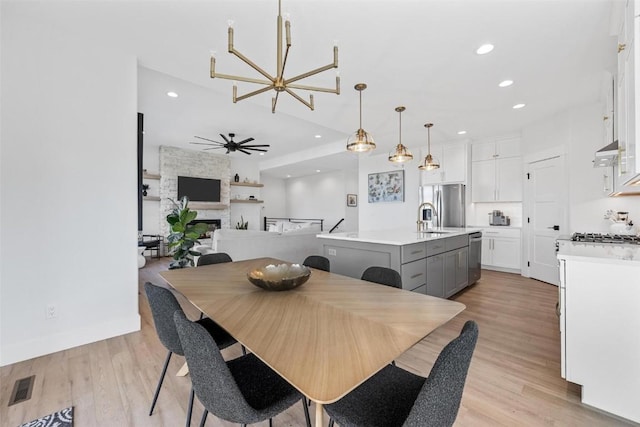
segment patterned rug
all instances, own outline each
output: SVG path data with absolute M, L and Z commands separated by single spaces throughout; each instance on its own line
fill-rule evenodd
M 18 427 L 73 427 L 73 407 L 69 407 L 61 410 L 52 414 L 46 416 L 23 424 Z

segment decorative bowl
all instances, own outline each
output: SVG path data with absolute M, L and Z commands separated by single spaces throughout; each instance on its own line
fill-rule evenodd
M 256 286 L 269 291 L 283 291 L 293 289 L 305 283 L 309 278 L 311 274 L 311 270 L 307 267 L 299 264 L 281 264 L 275 265 L 271 264 L 251 271 L 247 274 L 248 280 Z

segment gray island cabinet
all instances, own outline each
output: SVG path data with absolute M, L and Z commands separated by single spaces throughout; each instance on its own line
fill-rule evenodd
M 437 232 L 421 233 L 404 230 L 389 230 L 349 233 L 321 234 L 317 236 L 320 240 L 322 254 L 330 260 L 332 272 L 356 278 L 360 278 L 364 270 L 371 266 L 389 267 L 401 273 L 403 289 L 439 297 L 447 298 L 468 286 L 468 235 L 478 229 L 460 228 L 444 228 Z

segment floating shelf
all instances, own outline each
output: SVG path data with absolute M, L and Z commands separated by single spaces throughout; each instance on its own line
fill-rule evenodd
M 231 199 L 230 202 L 233 203 L 264 203 L 264 201 L 255 199 Z
M 228 208 L 228 205 L 220 203 L 212 202 L 189 202 L 189 208 L 204 210 L 223 210 Z
M 143 178 L 146 179 L 160 180 L 161 176 L 159 174 L 145 173 L 147 172 L 143 173 Z
M 251 183 L 237 182 L 233 182 L 233 181 L 229 183 L 232 186 L 236 186 L 255 187 L 263 187 L 264 185 L 265 184 L 255 183 Z
M 145 200 L 154 201 L 160 201 L 160 197 L 158 196 L 143 196 L 144 201 Z

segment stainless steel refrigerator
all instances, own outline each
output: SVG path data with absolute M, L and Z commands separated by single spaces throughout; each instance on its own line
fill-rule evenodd
M 426 202 L 431 202 L 436 208 L 437 221 L 433 224 L 442 227 L 465 227 L 465 185 L 461 184 L 443 184 L 441 185 L 431 185 L 421 186 L 420 191 L 420 197 L 421 203 Z

